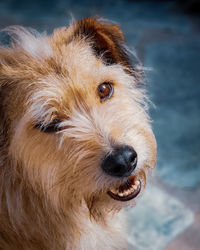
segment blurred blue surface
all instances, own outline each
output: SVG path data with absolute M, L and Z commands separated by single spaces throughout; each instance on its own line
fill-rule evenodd
M 161 43 L 154 43 L 147 46 L 145 65 L 152 67 L 156 70 L 149 73 L 150 93 L 153 88 L 152 99 L 155 104 L 156 102 L 157 109 L 153 111 L 153 117 L 155 121 L 154 126 L 156 135 L 158 142 L 158 166 L 156 174 L 163 180 L 174 186 L 190 187 L 194 187 L 200 184 L 200 74 L 199 70 L 200 64 L 200 37 L 189 37 L 187 36 L 183 39 L 175 39 Z
M 131 209 L 128 214 L 129 216 L 129 234 L 128 238 L 130 242 L 136 246 L 138 250 L 159 250 L 164 248 L 167 244 L 169 242 L 180 233 L 184 231 L 187 227 L 191 225 L 194 219 L 193 213 L 185 207 L 178 201 L 170 195 L 160 190 L 157 186 L 149 185 L 149 187 L 146 191 L 141 200 L 134 209 Z

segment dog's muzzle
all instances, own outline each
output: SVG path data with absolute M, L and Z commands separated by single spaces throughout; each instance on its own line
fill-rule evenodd
M 104 172 L 109 175 L 113 177 L 123 178 L 128 177 L 124 184 L 120 185 L 117 189 L 112 189 L 108 191 L 108 195 L 112 198 L 116 200 L 122 201 L 126 201 L 130 200 L 134 198 L 140 193 L 141 187 L 141 181 L 136 179 L 136 177 L 132 175 L 133 172 L 137 165 L 137 154 L 134 149 L 130 146 L 124 145 L 116 147 L 111 151 L 112 152 L 107 153 L 102 162 L 101 166 Z

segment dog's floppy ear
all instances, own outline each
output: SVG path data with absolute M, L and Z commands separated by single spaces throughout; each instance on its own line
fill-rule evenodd
M 129 53 L 125 45 L 125 41 L 124 36 L 119 26 L 113 24 L 109 24 L 104 21 L 93 18 L 85 18 L 75 24 L 74 32 L 73 36 L 78 37 L 85 38 L 90 40 L 94 51 L 97 57 L 101 57 L 106 64 L 114 64 L 119 63 L 126 67 L 127 71 L 133 75 L 136 70 L 135 66 L 130 58 Z

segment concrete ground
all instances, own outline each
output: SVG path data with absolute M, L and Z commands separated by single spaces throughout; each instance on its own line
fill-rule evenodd
M 71 14 L 77 19 L 96 14 L 115 21 L 120 25 L 126 36 L 129 46 L 134 46 L 145 67 L 152 69 L 145 71 L 148 79 L 147 85 L 150 97 L 157 108 L 151 107 L 150 112 L 153 122 L 153 126 L 158 144 L 158 161 L 155 173 L 141 201 L 136 208 L 129 211 L 130 224 L 129 235 L 130 249 L 147 250 L 178 250 L 200 250 L 200 244 L 200 15 L 192 16 L 185 13 L 172 1 L 97 0 L 93 1 L 86 0 L 82 1 L 62 0 L 34 1 L 0 0 L 0 29 L 12 24 L 30 26 L 39 30 L 51 32 L 55 27 L 67 25 Z

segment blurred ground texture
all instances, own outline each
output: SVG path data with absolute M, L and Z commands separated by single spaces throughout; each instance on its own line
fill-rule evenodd
M 135 47 L 136 51 L 144 66 L 153 70 L 147 72 L 149 96 L 157 108 L 150 108 L 150 113 L 153 120 L 153 125 L 158 144 L 158 161 L 154 176 L 143 197 L 135 209 L 128 211 L 130 226 L 128 239 L 130 243 L 129 249 L 148 250 L 158 250 L 162 249 L 169 250 L 200 250 L 200 244 L 200 14 L 192 15 L 185 12 L 180 5 L 176 5 L 174 1 L 144 1 L 118 0 L 74 1 L 70 0 L 26 1 L 8 0 L 4 1 L 0 0 L 0 28 L 15 24 L 29 26 L 41 31 L 52 32 L 53 28 L 68 25 L 71 13 L 77 19 L 97 14 L 111 20 L 115 21 L 120 25 L 124 32 L 130 47 Z

